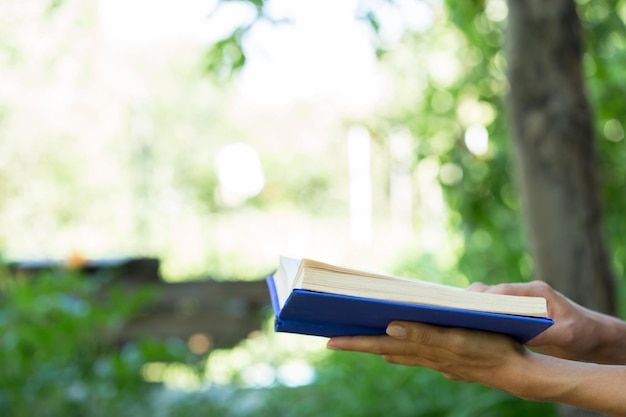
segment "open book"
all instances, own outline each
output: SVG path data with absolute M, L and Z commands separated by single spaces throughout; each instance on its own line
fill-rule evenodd
M 392 320 L 416 321 L 451 327 L 462 327 L 508 334 L 523 343 L 529 340 L 554 323 L 547 315 L 547 304 L 545 298 L 504 295 L 466 291 L 461 288 L 412 279 L 342 267 L 308 259 L 297 260 L 283 257 L 275 274 L 267 278 L 273 307 L 276 315 L 275 330 L 280 331 L 330 337 L 342 335 L 369 335 L 384 334 L 387 326 Z

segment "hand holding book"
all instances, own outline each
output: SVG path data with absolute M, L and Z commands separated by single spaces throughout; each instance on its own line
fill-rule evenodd
M 390 322 L 397 320 L 429 323 L 440 326 L 469 328 L 506 334 L 523 343 L 529 340 L 553 324 L 547 313 L 546 300 L 540 297 L 527 297 L 464 291 L 463 289 L 422 281 L 342 267 L 308 259 L 298 260 L 282 258 L 277 272 L 267 280 L 276 316 L 275 329 L 279 331 L 331 337 L 346 335 L 382 335 Z
M 328 347 L 334 349 L 363 352 L 381 355 L 387 362 L 404 365 L 429 367 L 442 373 L 449 379 L 480 383 L 531 400 L 560 402 L 617 416 L 626 416 L 626 407 L 623 401 L 624 385 L 626 375 L 626 322 L 585 308 L 571 301 L 544 283 L 537 281 L 523 284 L 503 284 L 491 287 L 480 284 L 473 285 L 470 290 L 495 294 L 542 296 L 548 301 L 549 313 L 555 320 L 555 325 L 528 342 L 541 354 L 528 350 L 509 337 L 494 333 L 458 328 L 446 328 L 415 322 L 392 322 L 386 329 L 387 335 L 369 336 L 340 336 L 329 339 Z

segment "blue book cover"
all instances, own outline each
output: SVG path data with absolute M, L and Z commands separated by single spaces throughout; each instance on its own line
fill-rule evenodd
M 395 320 L 421 322 L 446 327 L 459 327 L 487 331 L 509 335 L 521 343 L 525 343 L 552 325 L 554 320 L 544 317 L 534 317 L 466 310 L 348 296 L 318 292 L 301 289 L 293 289 L 281 310 L 273 276 L 268 276 L 267 282 L 275 315 L 275 331 L 327 337 L 355 335 L 384 335 L 386 328 L 390 322 Z

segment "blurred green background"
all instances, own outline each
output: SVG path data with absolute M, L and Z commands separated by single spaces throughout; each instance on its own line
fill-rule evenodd
M 527 252 L 511 158 L 505 98 L 508 89 L 503 41 L 508 12 L 505 0 L 467 1 L 240 1 L 4 0 L 0 5 L 0 248 L 5 260 L 87 260 L 130 256 L 159 258 L 163 280 L 170 283 L 194 280 L 259 281 L 274 269 L 279 255 L 304 256 L 463 286 L 477 280 L 489 283 L 532 280 L 532 260 Z M 489 416 L 556 415 L 552 405 L 528 402 L 475 385 L 450 382 L 434 372 L 387 365 L 380 358 L 326 351 L 322 339 L 272 333 L 270 313 L 267 309 L 257 331 L 236 345 L 195 353 L 190 340 L 146 337 L 114 344 L 110 339 L 156 297 L 150 291 L 129 293 L 109 279 L 87 279 L 78 272 L 60 268 L 32 277 L 16 276 L 8 268 L 1 273 L 0 346 L 0 415 L 14 416 L 314 416 Z M 626 259 L 624 138 L 626 43 L 626 0 L 578 0 L 577 5 L 586 36 L 584 67 L 595 119 L 607 237 L 620 282 Z

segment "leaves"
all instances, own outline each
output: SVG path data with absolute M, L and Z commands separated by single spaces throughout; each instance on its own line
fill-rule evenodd
M 145 304 L 146 296 L 141 294 L 134 298 L 116 291 L 104 301 L 100 296 L 101 284 L 69 271 L 49 271 L 37 277 L 14 277 L 6 271 L 0 271 L 0 284 L 3 309 L 0 313 L 0 382 L 0 414 L 18 417 L 35 415 L 44 416 L 67 416 L 136 415 L 137 407 L 149 409 L 150 397 L 154 387 L 143 380 L 140 371 L 145 362 L 157 360 L 184 361 L 188 355 L 186 347 L 172 349 L 171 343 L 141 340 L 118 346 L 112 345 L 106 334 L 120 330 L 120 326 L 134 315 Z
M 206 54 L 204 67 L 206 72 L 213 77 L 218 82 L 223 83 L 231 80 L 236 73 L 243 68 L 246 62 L 246 56 L 242 46 L 243 38 L 249 28 L 238 28 L 229 36 L 213 44 Z

